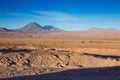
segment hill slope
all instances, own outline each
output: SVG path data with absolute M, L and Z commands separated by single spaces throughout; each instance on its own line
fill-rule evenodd
M 25 32 L 32 32 L 30 33 L 34 32 L 32 33 L 36 32 L 35 33 L 43 31 L 42 26 L 34 22 L 32 22 L 19 29 L 18 30 L 18 31 Z

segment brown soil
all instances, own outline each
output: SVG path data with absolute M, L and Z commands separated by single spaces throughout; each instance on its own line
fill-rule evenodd
M 119 80 L 120 78 L 118 75 L 120 72 L 119 73 L 120 60 L 120 56 L 119 52 L 120 52 L 119 48 L 120 42 L 119 40 L 54 40 L 28 39 L 11 39 L 7 38 L 9 39 L 1 39 L 0 42 L 0 79 L 9 80 L 58 80 L 80 80 L 78 79 L 87 80 Z M 118 67 L 113 67 L 113 66 L 117 66 Z M 12 78 L 12 77 L 16 77 L 17 78 Z M 19 76 L 24 76 L 22 77 Z

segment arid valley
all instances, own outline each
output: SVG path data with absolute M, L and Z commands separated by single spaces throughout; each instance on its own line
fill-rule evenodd
M 0 80 L 120 80 L 120 0 L 0 0 Z
M 5 80 L 102 80 L 119 80 L 120 78 L 119 76 L 120 72 L 120 40 L 72 40 L 62 39 L 56 40 L 58 39 L 41 39 L 23 38 L 0 38 L 0 79 Z

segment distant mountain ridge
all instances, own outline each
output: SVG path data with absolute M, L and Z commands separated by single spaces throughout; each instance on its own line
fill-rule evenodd
M 42 26 L 36 23 L 36 22 L 32 22 L 19 29 L 18 30 L 18 31 L 25 32 L 29 32 L 34 33 L 35 31 L 35 33 L 43 31 Z
M 0 28 L 0 32 L 10 32 L 14 31 L 14 30 L 1 27 Z
M 35 22 L 32 22 L 19 29 L 13 30 L 14 29 L 0 28 L 0 35 L 1 39 L 3 36 L 4 38 L 8 37 L 12 38 L 10 37 L 17 38 L 38 38 L 53 39 L 120 39 L 120 29 L 108 28 L 109 29 L 96 28 L 92 28 L 87 30 L 75 31 L 65 31 L 58 28 L 54 27 L 50 25 L 42 26 Z
M 44 32 L 49 32 L 50 31 L 57 32 L 64 31 L 58 28 L 56 28 L 50 25 L 44 26 L 42 26 L 35 22 L 32 22 L 23 27 L 19 29 L 18 30 L 18 31 L 25 32 L 37 33 Z
M 114 28 L 108 28 L 106 29 L 102 28 L 98 28 L 94 27 L 87 30 L 97 31 L 98 29 L 99 31 L 102 30 L 119 30 Z
M 13 29 L 9 29 L 1 27 L 0 28 L 0 32 L 18 32 L 31 33 L 39 33 L 52 32 L 59 32 L 64 31 L 64 30 L 54 27 L 50 25 L 42 26 L 35 22 L 32 22 L 28 24 L 23 27 L 18 29 L 14 29 L 13 31 Z
M 18 32 L 31 33 L 36 33 L 49 32 L 60 32 L 64 31 L 64 30 L 51 26 L 53 25 L 48 25 L 42 26 L 35 22 L 30 22 L 32 23 L 29 23 L 23 27 L 18 29 L 9 29 L 2 27 L 0 27 L 0 32 Z M 86 31 L 110 31 L 108 30 L 113 31 L 111 30 L 115 31 L 120 29 L 110 28 L 107 29 L 94 27 L 87 30 L 83 30 Z M 81 29 L 81 31 L 82 31 L 82 30 Z M 78 32 L 78 31 L 77 30 L 77 32 Z

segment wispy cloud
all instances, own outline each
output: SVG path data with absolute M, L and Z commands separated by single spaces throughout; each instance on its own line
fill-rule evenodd
M 32 18 L 39 18 L 40 19 L 40 18 L 45 18 L 44 16 L 39 15 L 35 13 L 19 13 L 19 12 L 10 12 L 10 13 L 5 13 L 5 15 L 8 15 L 8 16 L 17 16 L 18 18 L 20 15 L 21 17 L 32 17 Z M 46 18 L 47 18 L 47 17 Z
M 24 17 L 22 16 L 26 17 L 39 18 L 43 17 L 35 14 L 25 13 L 18 13 L 10 12 L 12 13 L 7 13 L 4 15 L 14 16 L 18 16 L 16 17 L 20 16 Z
M 19 16 L 28 15 L 24 13 L 19 13 L 9 12 L 11 13 L 6 13 L 6 15 L 13 16 Z
M 61 12 L 47 11 L 34 11 L 30 13 L 21 13 L 17 12 L 19 13 L 15 12 L 5 13 L 5 15 L 14 16 L 24 16 L 36 18 L 42 19 L 40 18 L 48 20 L 47 19 L 49 20 L 60 21 L 73 22 L 71 21 L 75 22 L 78 21 L 78 22 L 85 19 L 94 19 L 97 17 L 93 16 L 77 16 L 66 13 Z
M 89 26 L 85 24 L 90 22 L 86 22 L 95 18 L 92 16 L 82 16 L 74 15 L 67 13 L 61 12 L 47 11 L 33 11 L 29 13 L 25 12 L 27 13 L 21 13 L 17 12 L 19 13 L 15 12 L 7 13 L 5 15 L 17 17 L 21 17 L 21 18 L 29 20 L 33 20 L 39 22 L 43 24 L 49 24 L 57 26 L 66 30 L 70 30 L 68 29 L 72 30 L 74 29 L 77 30 L 84 29 L 89 27 Z
M 76 17 L 66 13 L 61 12 L 57 12 L 47 11 L 36 11 L 36 13 L 37 13 L 44 16 L 45 17 L 46 17 L 52 20 L 61 21 L 76 21 L 80 20 Z

